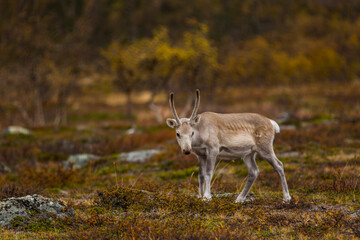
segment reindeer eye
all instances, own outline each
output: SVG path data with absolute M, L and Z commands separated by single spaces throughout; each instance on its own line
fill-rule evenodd
M 176 133 L 176 136 L 180 138 L 180 134 L 178 133 Z
M 194 132 L 192 132 L 192 137 L 194 134 Z

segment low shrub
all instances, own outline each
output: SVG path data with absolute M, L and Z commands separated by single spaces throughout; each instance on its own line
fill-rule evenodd
M 1 200 L 12 197 L 20 197 L 28 195 L 38 194 L 41 190 L 36 186 L 35 186 L 32 184 L 27 185 L 23 185 L 20 183 L 13 183 L 6 181 L 2 183 L 0 183 L 0 200 Z

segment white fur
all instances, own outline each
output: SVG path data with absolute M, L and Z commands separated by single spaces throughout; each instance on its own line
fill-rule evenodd
M 274 128 L 276 133 L 279 133 L 280 132 L 280 128 L 278 124 L 273 120 L 270 119 L 271 122 Z

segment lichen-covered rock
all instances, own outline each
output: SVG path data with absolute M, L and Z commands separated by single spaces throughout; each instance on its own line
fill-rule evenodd
M 74 214 L 74 210 L 71 208 L 69 208 L 63 203 L 50 198 L 46 198 L 35 194 L 36 195 L 29 195 L 24 197 L 14 198 L 10 198 L 0 201 L 0 226 L 8 226 L 11 224 L 11 220 L 17 217 L 28 217 L 31 212 L 41 213 L 39 212 L 46 212 L 54 214 L 57 217 L 61 217 L 70 216 Z
M 136 127 L 137 126 L 132 126 L 132 127 L 126 130 L 124 134 L 127 135 L 131 135 L 137 133 L 141 133 L 141 130 Z
M 281 123 L 279 124 L 287 122 L 290 118 L 291 117 L 289 112 L 283 112 L 276 118 L 276 122 Z
M 278 153 L 277 156 L 283 158 L 297 157 L 301 156 L 301 153 L 296 151 L 288 151 L 290 152 L 286 152 Z
M 27 135 L 31 135 L 31 131 L 25 128 L 18 126 L 9 126 L 9 127 L 2 131 L 2 135 L 7 135 L 12 134 L 16 135 L 17 134 Z
M 10 173 L 11 171 L 11 169 L 2 162 L 0 162 L 0 173 Z
M 91 154 L 75 154 L 77 155 L 72 155 L 63 163 L 65 167 L 65 168 L 70 169 L 70 167 L 71 165 L 73 169 L 79 169 L 84 167 L 90 162 L 98 159 L 101 157 Z
M 149 150 L 142 150 L 130 152 L 124 153 L 119 154 L 118 158 L 129 162 L 143 162 L 147 159 L 152 157 L 162 152 L 161 150 L 157 149 L 151 149 Z

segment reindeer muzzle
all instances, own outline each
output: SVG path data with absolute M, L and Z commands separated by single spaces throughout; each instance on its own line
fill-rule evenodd
M 186 155 L 188 155 L 192 152 L 189 150 L 183 150 L 183 154 Z

